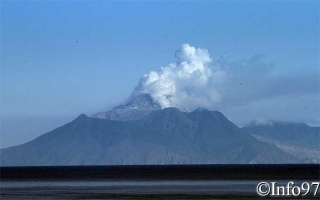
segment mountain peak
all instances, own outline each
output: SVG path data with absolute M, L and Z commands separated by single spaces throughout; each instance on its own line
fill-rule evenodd
M 102 112 L 94 114 L 91 118 L 97 118 L 111 120 L 127 121 L 136 120 L 141 118 L 147 115 L 151 112 L 155 110 L 160 110 L 161 108 L 159 104 L 157 104 L 149 94 L 138 94 L 136 95 L 132 95 L 125 104 L 120 104 L 122 105 L 117 106 L 106 112 Z
M 161 110 L 164 110 L 162 111 L 171 112 L 182 112 L 176 107 L 167 107 Z
M 192 113 L 197 113 L 202 114 L 206 113 L 207 115 L 211 115 L 225 117 L 221 112 L 217 111 L 212 111 L 208 109 L 201 107 L 198 108 L 191 112 Z
M 79 115 L 76 119 L 76 120 L 80 119 L 84 119 L 88 118 L 87 115 L 83 114 Z
M 76 119 L 73 120 L 76 121 L 81 122 L 89 118 L 88 117 L 88 116 L 84 114 L 79 115 Z
M 199 107 L 192 112 L 198 112 L 209 111 L 209 110 L 203 107 Z
M 148 94 L 140 94 L 138 95 L 134 95 L 130 97 L 128 101 L 124 106 L 126 106 L 130 107 L 134 109 L 145 110 L 154 110 L 161 109 L 161 106 L 154 101 L 152 97 Z
M 107 114 L 110 120 L 104 120 L 92 119 L 83 114 L 71 122 L 39 137 L 34 140 L 19 146 L 1 150 L 0 164 L 5 166 L 42 165 L 117 165 L 172 164 L 213 164 L 218 163 L 233 164 L 256 163 L 285 163 L 300 162 L 300 157 L 295 157 L 268 143 L 260 141 L 249 133 L 240 129 L 219 112 L 202 109 L 187 113 L 181 111 L 177 108 L 172 107 L 151 111 L 132 110 L 128 109 L 133 104 L 117 106 Z M 127 122 L 112 121 L 116 119 L 125 119 L 122 117 L 141 117 L 144 112 L 150 113 L 140 119 Z M 317 133 L 313 134 L 312 140 L 316 142 Z M 306 134 L 296 140 L 306 139 Z M 126 111 L 117 116 L 119 111 Z M 311 162 L 309 159 L 302 162 Z

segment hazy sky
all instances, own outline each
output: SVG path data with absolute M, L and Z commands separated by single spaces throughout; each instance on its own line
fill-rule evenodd
M 187 43 L 197 48 L 207 49 L 213 61 L 210 65 L 215 65 L 223 55 L 223 61 L 233 76 L 218 86 L 224 102 L 215 107 L 238 125 L 243 125 L 252 120 L 284 120 L 305 122 L 312 125 L 320 125 L 320 110 L 319 23 L 319 1 L 204 1 L 200 2 L 184 1 L 129 2 L 93 1 L 70 2 L 62 1 L 1 1 L 1 144 L 1 148 L 26 142 L 71 120 L 81 113 L 89 115 L 105 110 L 124 101 L 138 84 L 141 76 L 175 61 L 175 52 L 182 44 Z

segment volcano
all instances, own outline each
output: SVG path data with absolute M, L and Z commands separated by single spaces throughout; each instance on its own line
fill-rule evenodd
M 139 95 L 135 95 L 130 97 L 128 101 L 124 104 L 115 107 L 109 111 L 105 112 L 100 112 L 93 115 L 92 118 L 96 118 L 103 119 L 112 120 L 127 121 L 139 119 L 147 115 L 152 111 L 161 109 L 160 105 L 154 102 L 153 98 L 148 94 L 141 94 Z
M 273 144 L 261 141 L 246 131 L 236 126 L 221 113 L 217 111 L 212 111 L 202 108 L 197 109 L 192 112 L 183 112 L 176 108 L 167 108 L 161 109 L 147 94 L 130 100 L 125 104 L 116 107 L 107 112 L 95 114 L 91 117 L 82 114 L 73 121 L 41 136 L 27 143 L 17 146 L 1 149 L 1 166 L 55 166 L 78 165 L 131 165 L 186 164 L 232 164 L 265 163 L 312 163 L 312 160 L 299 157 L 287 153 Z

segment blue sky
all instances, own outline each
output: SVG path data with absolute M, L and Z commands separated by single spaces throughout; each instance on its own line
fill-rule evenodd
M 249 58 L 258 54 L 265 55 L 265 62 L 273 63 L 274 69 L 271 73 L 291 79 L 288 84 L 304 82 L 308 79 L 312 81 L 304 87 L 312 87 L 309 94 L 300 93 L 293 97 L 287 116 L 292 115 L 295 107 L 304 101 L 311 104 L 308 112 L 301 118 L 288 118 L 288 120 L 304 121 L 311 124 L 317 124 L 319 107 L 319 1 L 203 1 L 199 2 L 187 1 L 159 1 L 151 2 L 143 1 L 133 2 L 123 1 L 119 2 L 113 1 L 1 1 L 1 119 L 2 123 L 1 138 L 1 147 L 20 144 L 69 121 L 81 113 L 89 115 L 109 108 L 125 100 L 134 89 L 142 75 L 175 61 L 174 52 L 184 43 L 207 49 L 215 62 L 222 55 L 229 54 L 230 63 Z M 225 110 L 228 116 L 240 124 L 246 122 L 236 119 L 242 109 L 233 107 Z M 280 114 L 271 111 L 267 116 L 263 116 L 264 110 L 253 113 L 247 120 L 259 117 L 273 118 Z M 265 97 L 263 105 L 268 104 L 268 108 L 278 104 L 276 99 L 269 100 Z M 259 103 L 252 102 L 258 108 L 263 106 Z

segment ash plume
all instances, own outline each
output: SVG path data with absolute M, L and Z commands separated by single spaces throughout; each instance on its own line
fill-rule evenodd
M 187 44 L 183 44 L 175 53 L 176 63 L 172 63 L 162 68 L 158 71 L 152 71 L 141 78 L 139 84 L 135 89 L 132 95 L 149 94 L 153 99 L 157 103 L 163 108 L 170 107 L 177 107 L 186 110 L 191 110 L 198 107 L 213 108 L 221 99 L 218 90 L 214 87 L 213 83 L 223 79 L 224 75 L 223 71 L 218 68 L 212 68 L 209 66 L 212 61 L 208 51 L 206 49 L 196 48 Z

